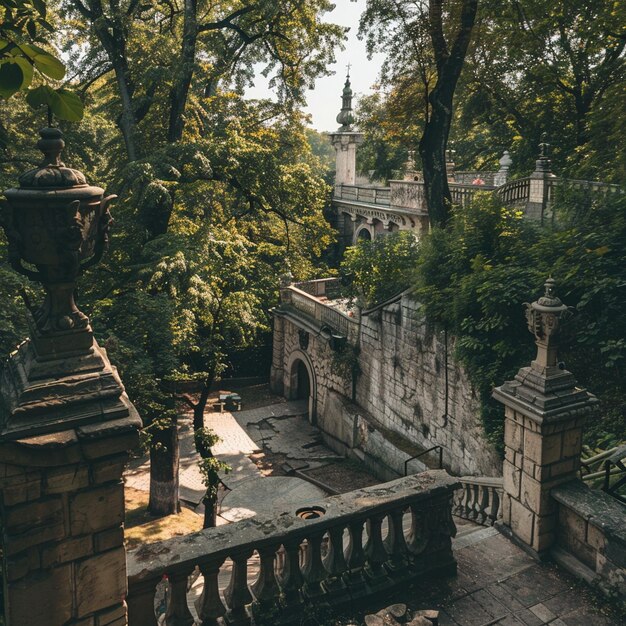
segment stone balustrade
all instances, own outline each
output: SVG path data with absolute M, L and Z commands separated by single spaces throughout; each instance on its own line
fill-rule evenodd
M 461 487 L 455 492 L 453 506 L 453 514 L 463 519 L 470 520 L 482 525 L 491 526 L 498 520 L 502 518 L 502 503 L 503 481 L 502 477 L 479 477 L 468 476 L 458 478 Z
M 390 206 L 390 197 L 391 191 L 389 187 L 384 187 L 362 186 L 341 184 L 335 186 L 335 190 L 334 195 L 335 199 L 340 199 L 358 202 L 362 203 L 386 206 Z
M 338 333 L 345 337 L 352 343 L 356 341 L 358 334 L 358 318 L 348 315 L 335 306 L 323 302 L 319 299 L 320 295 L 326 296 L 326 292 L 322 293 L 320 285 L 311 285 L 323 281 L 309 281 L 302 286 L 309 291 L 302 290 L 300 284 L 288 286 L 281 291 L 281 302 L 292 305 L 296 310 L 305 314 L 323 326 L 328 326 Z M 328 296 L 332 297 L 336 292 L 329 292 Z M 313 290 L 317 295 L 308 292 Z M 339 279 L 329 279 L 335 282 Z
M 456 531 L 451 515 L 451 499 L 458 482 L 442 470 L 434 470 L 325 499 L 306 509 L 279 511 L 270 516 L 261 516 L 140 547 L 128 554 L 128 605 L 130 626 L 156 626 L 155 597 L 157 586 L 167 575 L 168 587 L 164 623 L 168 626 L 192 625 L 195 618 L 190 609 L 188 583 L 190 575 L 198 568 L 203 577 L 203 591 L 195 604 L 198 620 L 205 625 L 218 625 L 222 617 L 235 626 L 250 624 L 252 614 L 257 624 L 282 624 L 299 623 L 306 606 L 323 604 L 338 609 L 354 601 L 392 592 L 421 577 L 455 573 L 456 566 L 451 547 L 451 538 Z M 258 559 L 258 574 L 253 583 L 249 582 L 249 565 L 254 554 Z M 404 530 L 404 516 L 409 516 L 408 532 Z

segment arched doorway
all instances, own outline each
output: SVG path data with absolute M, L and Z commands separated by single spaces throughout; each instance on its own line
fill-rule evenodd
M 296 377 L 297 375 L 297 386 L 296 399 L 308 399 L 311 394 L 311 385 L 309 375 L 306 366 L 303 361 L 299 359 L 296 361 L 297 365 Z
M 291 400 L 308 400 L 308 416 L 309 420 L 312 424 L 316 424 L 316 406 L 317 394 L 315 374 L 312 364 L 307 354 L 300 350 L 295 350 L 290 356 L 287 372 L 288 376 L 285 393 L 286 397 Z

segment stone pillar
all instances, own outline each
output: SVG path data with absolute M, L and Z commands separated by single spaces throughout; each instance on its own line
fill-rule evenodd
M 7 626 L 126 626 L 126 559 L 124 545 L 124 487 L 121 477 L 128 456 L 127 451 L 137 445 L 140 421 L 135 414 L 120 419 L 87 425 L 77 428 L 0 443 L 0 468 L 2 532 L 3 547 L 5 619 Z
M 548 217 L 547 213 L 550 187 L 550 180 L 555 178 L 555 175 L 551 173 L 551 162 L 548 157 L 549 145 L 546 141 L 546 133 L 543 133 L 540 145 L 540 154 L 539 158 L 536 162 L 536 169 L 530 176 L 529 199 L 525 212 L 526 217 L 540 221 L 543 224 Z
M 64 165 L 60 157 L 65 142 L 59 128 L 43 129 L 38 146 L 44 154 L 43 164 L 19 177 L 20 187 L 7 190 L 3 226 L 9 242 L 9 261 L 15 270 L 42 284 L 47 295 L 39 307 L 29 305 L 30 336 L 8 357 L 0 382 L 0 502 L 5 624 L 12 626 L 125 626 L 126 562 L 123 542 L 124 492 L 121 478 L 128 450 L 136 446 L 141 422 L 104 350 L 95 341 L 88 317 L 78 309 L 74 297 L 77 278 L 83 269 L 97 263 L 107 247 L 111 216 L 107 208 L 114 196 L 105 197 L 103 188 L 88 185 L 83 174 Z
M 508 151 L 505 150 L 502 156 L 499 161 L 500 167 L 499 171 L 495 174 L 494 179 L 494 186 L 499 187 L 507 183 L 508 180 L 509 170 L 513 162 Z
M 530 366 L 522 368 L 514 378 L 494 390 L 494 397 L 505 405 L 505 459 L 503 465 L 503 529 L 535 556 L 541 557 L 553 544 L 556 521 L 556 504 L 549 493 L 552 488 L 576 477 L 580 463 L 583 424 L 598 404 L 593 395 L 578 387 L 575 378 L 557 360 L 557 335 L 561 316 L 568 309 L 554 294 L 554 281 L 549 278 L 545 285 L 545 295 L 526 307 L 529 330 L 536 336 L 537 356 Z
M 363 141 L 363 134 L 356 132 L 337 132 L 330 135 L 332 143 L 336 152 L 336 164 L 335 185 L 356 185 L 356 149 Z

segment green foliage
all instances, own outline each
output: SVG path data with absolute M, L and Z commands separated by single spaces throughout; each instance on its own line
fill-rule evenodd
M 534 354 L 534 346 L 522 315 L 521 302 L 534 300 L 541 292 L 541 285 L 550 274 L 556 279 L 558 296 L 576 310 L 576 315 L 563 324 L 560 357 L 581 383 L 599 396 L 602 402 L 602 418 L 592 423 L 588 431 L 589 441 L 598 441 L 609 431 L 622 438 L 626 425 L 626 390 L 623 380 L 626 352 L 626 311 L 623 305 L 626 280 L 626 197 L 620 194 L 602 197 L 593 202 L 572 191 L 561 193 L 556 206 L 556 227 L 542 230 L 513 211 L 501 208 L 494 196 L 486 194 L 468 208 L 456 210 L 449 230 L 436 229 L 422 243 L 418 265 L 416 296 L 423 304 L 426 315 L 446 328 L 457 338 L 455 351 L 480 394 L 486 430 L 498 444 L 501 440 L 502 407 L 490 398 L 492 388 L 513 376 L 520 367 L 528 363 Z
M 358 360 L 360 350 L 358 346 L 353 346 L 347 343 L 339 350 L 333 353 L 331 364 L 331 372 L 342 379 L 347 382 L 352 382 L 355 377 L 359 375 L 360 371 Z
M 52 88 L 45 84 L 30 88 L 36 76 L 38 81 L 60 81 L 65 77 L 66 71 L 64 64 L 55 56 L 34 42 L 48 44 L 42 32 L 53 33 L 55 28 L 47 21 L 47 3 L 42 0 L 0 0 L 0 97 L 7 100 L 20 91 L 25 91 L 28 104 L 34 108 L 44 105 L 59 119 L 70 121 L 79 121 L 83 115 L 83 104 L 78 96 L 65 88 Z
M 226 463 L 219 460 L 208 453 L 197 463 L 203 478 L 203 484 L 208 488 L 205 497 L 209 502 L 214 502 L 216 498 L 222 473 L 227 474 L 232 471 L 232 467 Z M 221 440 L 210 428 L 202 428 L 195 431 L 194 436 L 197 449 L 210 452 L 211 448 Z
M 341 274 L 352 281 L 345 294 L 355 298 L 363 298 L 366 307 L 374 306 L 397 294 L 411 285 L 415 266 L 419 252 L 418 244 L 413 234 L 407 231 L 401 231 L 384 236 L 378 237 L 371 241 L 361 240 L 354 246 L 346 249 L 341 268 Z

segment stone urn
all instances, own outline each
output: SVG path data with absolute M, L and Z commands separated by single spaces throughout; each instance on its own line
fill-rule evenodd
M 37 145 L 45 156 L 40 166 L 23 174 L 19 179 L 19 187 L 4 191 L 7 200 L 3 213 L 3 226 L 9 242 L 9 262 L 16 271 L 43 285 L 46 295 L 41 306 L 31 309 L 38 334 L 45 336 L 52 333 L 85 330 L 88 326 L 88 319 L 76 306 L 74 295 L 77 276 L 87 267 L 99 261 L 108 243 L 108 232 L 111 221 L 108 205 L 115 196 L 104 197 L 104 189 L 89 185 L 81 172 L 65 166 L 61 160 L 61 152 L 65 145 L 61 131 L 56 128 L 46 128 L 40 131 L 41 138 Z

